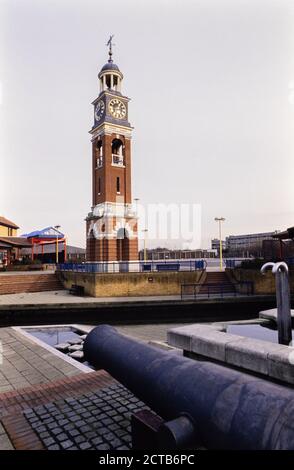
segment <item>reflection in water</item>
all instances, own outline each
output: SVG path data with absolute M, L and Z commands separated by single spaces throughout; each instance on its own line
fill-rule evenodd
M 75 331 L 68 327 L 64 327 L 60 328 L 42 328 L 30 329 L 26 330 L 28 333 L 49 345 L 54 346 L 61 343 L 65 343 L 70 340 L 75 339 L 81 337 Z
M 276 328 L 272 328 L 267 325 L 259 324 L 253 324 L 247 325 L 243 324 L 241 325 L 233 324 L 227 326 L 227 333 L 234 334 L 251 338 L 267 341 L 275 343 L 278 343 L 278 332 Z
M 25 330 L 26 332 L 35 337 L 49 346 L 54 347 L 63 343 L 68 343 L 73 340 L 80 339 L 85 332 L 74 329 L 70 327 L 50 327 L 46 328 L 30 328 Z M 69 356 L 73 359 L 77 360 L 87 366 L 93 368 L 88 362 L 84 360 L 83 355 L 82 354 L 82 358 L 77 358 L 71 355 L 70 349 L 65 349 L 67 350 L 62 350 L 62 353 Z M 80 343 L 83 344 L 83 342 Z

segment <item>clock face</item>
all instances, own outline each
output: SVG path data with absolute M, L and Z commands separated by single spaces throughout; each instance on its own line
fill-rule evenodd
M 112 99 L 109 103 L 109 110 L 112 116 L 117 119 L 123 119 L 126 115 L 126 107 L 124 103 L 118 99 Z
M 99 121 L 104 113 L 105 107 L 104 101 L 101 100 L 100 99 L 96 105 L 94 114 L 95 116 L 96 121 Z

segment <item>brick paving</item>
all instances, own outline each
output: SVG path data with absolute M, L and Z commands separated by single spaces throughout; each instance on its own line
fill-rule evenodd
M 86 373 L 81 373 L 73 377 L 69 377 L 50 383 L 37 385 L 14 391 L 12 391 L 0 394 L 0 419 L 7 415 L 18 414 L 28 408 L 44 404 L 54 400 L 58 400 L 80 395 L 114 383 L 116 381 L 106 372 L 100 369 L 100 371 L 84 374 Z
M 19 449 L 69 448 L 88 449 L 129 449 L 131 440 L 130 433 L 130 413 L 147 407 L 104 371 L 84 373 L 54 354 L 38 345 L 11 328 L 0 328 L 0 341 L 3 351 L 3 360 L 0 364 L 0 450 Z M 176 325 L 166 324 L 159 325 L 133 325 L 117 327 L 121 332 L 145 341 L 155 340 L 162 341 L 166 339 L 166 329 Z M 37 411 L 46 409 L 49 405 L 48 416 L 39 415 Z M 57 424 L 55 435 L 49 425 L 53 422 Z M 40 424 L 35 428 L 34 420 Z M 80 420 L 86 422 L 77 424 Z M 49 412 L 51 408 L 53 417 Z M 93 328 L 88 326 L 87 330 Z
M 42 415 L 41 419 L 47 419 L 49 423 L 40 423 L 40 429 L 36 430 L 35 426 L 31 425 L 30 420 L 26 419 L 26 413 L 30 414 L 32 410 L 53 409 L 58 409 L 61 405 L 65 406 L 68 401 L 83 399 L 91 396 L 102 388 L 106 389 L 117 382 L 106 372 L 102 370 L 87 374 L 80 374 L 74 377 L 64 379 L 54 383 L 43 384 L 22 390 L 9 392 L 0 395 L 0 450 L 16 449 L 19 450 L 38 450 L 45 449 L 49 441 L 43 443 L 42 439 L 50 437 L 50 433 L 43 428 L 44 424 L 50 424 L 49 416 Z M 71 424 L 63 422 L 63 424 Z M 42 434 L 46 431 L 47 434 Z
M 43 450 L 45 449 L 41 441 L 36 433 L 32 430 L 30 425 L 22 414 L 13 415 L 5 416 L 2 420 L 3 429 L 5 427 L 6 438 L 9 442 L 10 447 L 5 449 L 1 445 L 0 449 L 3 450 Z
M 0 424 L 0 450 L 13 450 L 14 448 L 9 438 L 8 437 L 6 432 L 5 429 L 1 423 Z

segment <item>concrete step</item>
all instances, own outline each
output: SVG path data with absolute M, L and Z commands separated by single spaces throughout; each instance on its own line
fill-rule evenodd
M 234 286 L 229 279 L 225 272 L 207 272 L 204 282 L 200 288 L 198 293 L 208 293 L 235 292 Z

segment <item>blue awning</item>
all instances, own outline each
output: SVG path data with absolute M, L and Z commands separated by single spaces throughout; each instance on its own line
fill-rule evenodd
M 41 230 L 32 231 L 32 232 L 25 234 L 22 235 L 22 237 L 31 238 L 49 238 L 56 239 L 56 238 L 60 239 L 64 238 L 64 234 L 55 228 L 53 227 L 48 227 Z

